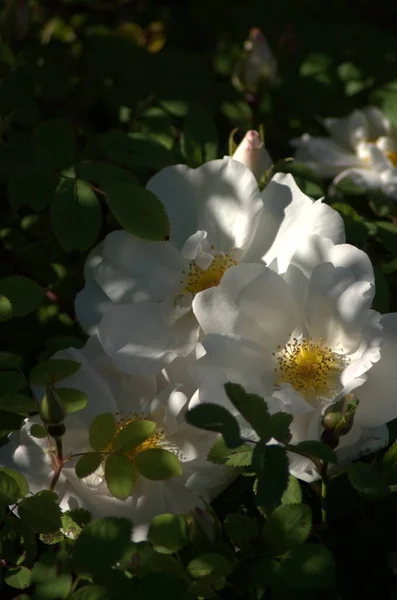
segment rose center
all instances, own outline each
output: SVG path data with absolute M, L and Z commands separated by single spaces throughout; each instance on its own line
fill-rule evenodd
M 385 153 L 389 161 L 395 166 L 397 166 L 397 151 L 386 151 Z
M 157 447 L 164 438 L 163 432 L 154 432 L 142 442 L 131 449 L 122 453 L 134 464 L 137 455 L 146 450 Z M 104 458 L 106 458 L 107 454 L 115 451 L 114 445 L 114 441 L 119 433 L 132 423 L 144 420 L 144 418 L 134 414 L 131 418 L 125 418 L 120 415 L 116 423 L 115 431 L 112 440 L 104 450 Z
M 321 339 L 318 342 L 313 340 L 304 338 L 300 340 L 296 338 L 292 338 L 283 349 L 278 349 L 277 355 L 279 378 L 279 382 L 283 382 L 291 384 L 298 392 L 306 394 L 330 391 L 333 386 L 332 384 L 335 377 L 342 369 L 342 357 L 331 350 L 328 346 L 324 345 Z
M 197 294 L 197 293 L 215 286 L 218 286 L 226 270 L 231 267 L 237 265 L 237 261 L 232 258 L 230 254 L 217 253 L 207 269 L 200 268 L 194 261 L 189 264 L 189 271 L 187 277 L 187 282 L 184 291 L 193 294 Z

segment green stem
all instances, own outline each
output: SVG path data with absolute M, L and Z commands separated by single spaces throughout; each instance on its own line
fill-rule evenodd
M 327 516 L 325 506 L 327 491 L 327 486 L 326 481 L 322 480 L 321 490 L 322 506 L 322 523 L 325 527 L 327 523 Z
M 322 484 L 321 482 L 321 491 L 322 511 L 322 522 L 323 526 L 327 526 L 326 500 L 328 488 L 327 463 L 322 463 L 320 472 Z

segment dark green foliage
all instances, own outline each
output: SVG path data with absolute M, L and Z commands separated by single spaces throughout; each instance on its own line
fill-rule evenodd
M 382 313 L 397 310 L 397 204 L 387 196 L 365 193 L 343 180 L 334 196 L 327 196 L 328 184 L 305 165 L 284 160 L 295 153 L 288 140 L 306 133 L 324 136 L 323 117 L 342 116 L 374 102 L 397 126 L 397 9 L 393 3 L 351 2 L 206 0 L 181 2 L 106 0 L 7 0 L 0 7 L 0 340 L 0 445 L 12 444 L 26 416 L 38 412 L 37 388 L 52 383 L 68 414 L 77 419 L 88 403 L 86 395 L 62 382 L 79 371 L 79 362 L 51 359 L 57 350 L 84 345 L 86 337 L 75 318 L 74 300 L 84 281 L 83 269 L 87 254 L 111 232 L 122 227 L 138 238 L 160 241 L 172 238 L 172 227 L 161 201 L 145 188 L 149 178 L 163 168 L 182 162 L 192 168 L 227 154 L 230 134 L 238 142 L 247 129 L 263 127 L 267 147 L 278 171 L 292 173 L 303 192 L 315 198 L 323 197 L 344 219 L 347 241 L 366 251 L 374 265 L 376 293 L 372 308 Z M 134 517 L 93 519 L 87 511 L 77 508 L 61 514 L 57 489 L 30 490 L 24 475 L 0 464 L 0 597 L 39 600 L 198 600 L 340 600 L 397 598 L 397 477 L 396 422 L 389 425 L 391 447 L 347 466 L 337 463 L 331 446 L 313 441 L 293 445 L 290 414 L 271 414 L 265 400 L 232 383 L 226 387 L 234 414 L 217 405 L 201 405 L 186 413 L 190 424 L 219 434 L 207 458 L 231 471 L 237 478 L 213 503 L 210 514 L 203 507 L 188 515 L 162 514 L 151 522 L 147 542 L 131 542 Z M 81 480 L 102 468 L 111 493 L 123 504 L 141 477 L 179 483 L 182 467 L 175 455 L 157 447 L 140 453 L 134 466 L 126 455 L 154 433 L 152 422 L 140 420 L 117 432 L 113 414 L 97 418 L 90 431 L 91 452 L 75 458 L 77 475 Z M 261 26 L 277 59 L 279 75 L 276 85 L 264 84 L 257 94 L 236 90 L 231 80 L 251 25 Z M 288 459 L 294 451 L 309 459 L 323 479 L 306 484 L 288 474 Z M 47 444 L 48 430 L 37 422 L 29 430 L 35 444 Z M 256 433 L 255 440 L 244 437 L 247 421 Z

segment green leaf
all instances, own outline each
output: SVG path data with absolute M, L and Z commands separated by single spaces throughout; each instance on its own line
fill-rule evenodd
M 54 578 L 36 585 L 34 597 L 35 600 L 68 600 L 72 585 L 72 576 L 68 573 L 62 573 L 55 576 Z
M 11 352 L 4 351 L 0 351 L 0 369 L 17 368 L 21 367 L 22 360 L 20 356 Z
M 65 359 L 50 359 L 35 366 L 30 373 L 29 379 L 31 385 L 44 385 L 48 382 L 57 382 L 66 379 L 78 371 L 81 365 L 79 362 Z
M 0 280 L 0 295 L 5 296 L 11 304 L 12 308 L 12 315 L 15 317 L 22 317 L 27 315 L 36 309 L 43 299 L 45 295 L 45 290 L 33 280 L 24 276 L 14 275 Z
M 55 577 L 57 573 L 57 561 L 55 553 L 51 549 L 47 549 L 40 557 L 40 559 L 36 561 L 32 569 L 32 583 L 35 584 L 44 582 Z
M 226 516 L 224 523 L 224 527 L 225 531 L 232 543 L 234 545 L 240 548 L 244 547 L 248 543 L 258 537 L 259 534 L 257 522 L 253 519 L 241 514 L 235 513 L 231 513 Z
M 225 391 L 229 399 L 237 410 L 252 426 L 261 439 L 266 442 L 270 440 L 272 436 L 270 428 L 270 416 L 266 402 L 259 395 L 247 393 L 241 385 L 229 382 L 224 385 Z
M 9 393 L 0 397 L 0 410 L 3 410 L 16 413 L 24 414 L 37 411 L 37 407 L 35 403 L 32 398 L 23 394 L 19 393 Z
M 335 452 L 327 445 L 317 441 L 308 440 L 299 443 L 295 445 L 291 445 L 287 448 L 293 452 L 295 448 L 299 452 L 310 458 L 314 458 L 326 462 L 337 463 L 337 458 Z
M 393 223 L 388 222 L 384 221 L 377 221 L 376 224 L 378 228 L 377 236 L 383 244 L 388 251 L 394 256 L 396 255 L 397 251 L 397 226 Z
M 17 371 L 10 371 L 6 370 L 0 372 L 0 393 L 6 393 L 11 394 L 17 392 L 22 389 L 26 387 L 27 383 L 25 377 L 21 372 Z
M 100 585 L 85 585 L 76 592 L 72 596 L 71 600 L 116 600 L 112 594 L 112 589 L 106 586 Z
M 223 406 L 211 403 L 204 403 L 194 407 L 185 414 L 186 421 L 193 426 L 209 431 L 218 432 L 222 434 L 228 447 L 233 448 L 241 444 L 240 433 L 240 429 L 236 418 Z
M 242 445 L 232 450 L 229 455 L 224 465 L 235 468 L 239 468 L 250 467 L 252 463 L 253 453 L 253 447 L 246 445 Z
M 15 211 L 22 207 L 27 205 L 34 210 L 40 211 L 49 205 L 58 184 L 58 176 L 46 168 L 44 164 L 36 163 L 26 163 L 14 172 L 9 181 L 8 186 L 8 197 L 11 208 Z
M 76 475 L 81 479 L 86 477 L 93 473 L 100 465 L 102 461 L 102 457 L 100 453 L 90 452 L 80 457 L 77 462 L 75 468 Z
M 295 545 L 304 543 L 310 534 L 312 523 L 311 511 L 308 505 L 302 504 L 285 504 L 277 508 L 270 514 L 263 530 L 263 535 L 277 555 L 281 555 Z
M 114 415 L 111 413 L 104 413 L 99 415 L 92 421 L 89 432 L 89 441 L 92 448 L 97 451 L 105 449 L 113 440 L 116 425 Z
M 291 438 L 290 426 L 293 420 L 293 415 L 285 412 L 278 412 L 270 416 L 271 436 L 278 441 L 284 444 L 288 444 L 290 442 Z
M 351 485 L 363 496 L 369 500 L 377 500 L 386 497 L 389 492 L 387 483 L 376 466 L 372 466 L 363 462 L 356 462 L 349 467 L 347 472 Z
M 132 450 L 143 442 L 152 435 L 156 428 L 156 423 L 148 420 L 137 420 L 130 423 L 117 434 L 113 442 L 113 449 L 116 451 L 126 452 Z
M 298 479 L 292 475 L 289 476 L 288 486 L 283 495 L 281 499 L 281 503 L 286 505 L 291 504 L 300 504 L 302 501 L 302 491 Z
M 19 489 L 19 497 L 26 496 L 29 492 L 29 487 L 26 478 L 18 471 L 10 468 L 4 467 L 0 467 L 0 478 L 2 473 L 12 478 L 16 483 Z
M 293 547 L 281 562 L 281 569 L 280 573 L 283 580 L 286 584 L 292 587 L 308 589 L 316 589 L 314 588 L 326 589 L 332 587 L 335 581 L 335 567 L 334 558 L 331 552 L 326 548 L 317 544 L 308 543 L 303 545 Z
M 19 566 L 17 567 L 8 569 L 4 578 L 5 583 L 11 587 L 17 589 L 22 590 L 28 588 L 31 584 L 31 571 L 27 568 L 23 566 Z
M 102 211 L 98 200 L 93 190 L 87 183 L 80 180 L 75 180 L 68 178 L 62 180 L 56 190 L 53 201 L 51 205 L 51 222 L 57 240 L 62 248 L 67 252 L 74 250 L 84 251 L 94 245 L 100 231 L 102 223 Z
M 135 463 L 140 474 L 146 478 L 152 480 L 167 480 L 182 475 L 182 467 L 176 455 L 169 451 L 162 448 L 151 448 L 141 452 L 136 456 Z
M 0 322 L 4 322 L 10 320 L 13 316 L 12 305 L 9 299 L 5 296 L 1 294 L 0 295 Z
M 112 567 L 122 556 L 129 545 L 132 532 L 132 524 L 130 520 L 123 518 L 107 517 L 92 521 L 87 525 L 77 539 L 72 550 L 72 561 L 74 569 L 78 574 L 97 574 L 101 575 L 110 571 Z
M 29 432 L 31 436 L 40 439 L 47 437 L 48 433 L 46 428 L 43 426 L 39 424 L 33 424 L 31 427 Z
M 23 499 L 19 506 L 19 516 L 27 525 L 37 533 L 51 533 L 57 531 L 61 526 L 61 510 L 57 502 L 57 494 L 47 490 L 43 490 L 32 496 Z
M 196 167 L 205 162 L 218 158 L 218 138 L 217 129 L 213 119 L 208 110 L 198 105 L 194 105 L 189 107 L 188 113 L 185 119 L 183 134 L 181 140 L 181 150 L 187 162 L 190 166 Z
M 74 138 L 73 133 L 65 121 L 54 119 L 40 123 L 35 131 L 33 137 L 33 149 L 36 160 L 40 163 L 52 168 L 56 169 L 68 166 L 73 161 L 74 155 Z
M 138 591 L 140 600 L 152 600 L 161 594 L 161 600 L 175 600 L 179 599 L 194 600 L 197 596 L 190 596 L 188 593 L 188 583 L 181 575 L 171 572 L 153 572 L 145 575 L 139 580 Z
M 69 415 L 83 409 L 87 406 L 88 400 L 86 394 L 79 390 L 72 388 L 63 388 L 61 387 L 56 389 L 57 393 Z
M 106 192 L 109 186 L 116 182 L 118 183 L 137 184 L 137 179 L 133 174 L 122 168 L 111 164 L 100 162 L 87 162 L 85 163 L 81 163 L 75 167 L 76 176 L 83 180 L 95 183 L 102 191 Z
M 111 130 L 97 137 L 97 143 L 103 155 L 110 160 L 128 168 L 136 169 L 138 167 L 151 170 L 158 170 L 175 163 L 172 152 L 164 146 L 149 136 L 140 133 L 128 134 L 115 130 Z
M 379 268 L 375 266 L 374 268 L 375 282 L 375 297 L 372 304 L 372 309 L 383 314 L 389 312 L 390 306 L 391 295 L 390 294 L 388 282 L 385 276 Z
M 18 414 L 4 411 L 0 410 L 0 434 L 3 435 L 8 433 L 12 431 L 19 430 L 24 419 L 24 417 Z
M 156 516 L 152 520 L 149 528 L 148 537 L 149 541 L 154 545 L 171 551 L 172 552 L 177 552 L 185 546 L 187 545 L 188 541 L 186 521 L 184 517 L 180 515 L 166 514 Z
M 207 460 L 215 464 L 225 464 L 230 454 L 230 450 L 227 446 L 223 437 L 224 436 L 219 436 L 211 448 L 207 456 Z
M 164 206 L 153 193 L 137 185 L 115 182 L 108 186 L 108 194 L 107 199 L 109 207 L 115 217 L 122 227 L 130 233 L 144 239 L 158 241 L 166 239 L 169 235 L 170 231 L 170 224 Z
M 389 481 L 395 481 L 397 478 L 397 440 L 395 440 L 383 457 L 382 464 L 383 469 Z
M 219 436 L 211 449 L 206 459 L 216 464 L 220 464 L 239 468 L 251 466 L 253 451 L 253 447 L 245 444 L 237 447 L 232 450 L 226 446 L 223 436 Z
M 258 474 L 258 478 L 256 488 L 256 504 L 260 507 L 267 513 L 271 512 L 280 504 L 282 496 L 288 485 L 289 475 L 288 471 L 289 465 L 286 451 L 280 446 L 275 445 L 265 446 L 257 444 L 254 453 L 253 462 Z
M 0 495 L 7 505 L 17 502 L 21 495 L 20 488 L 16 479 L 2 469 L 0 472 Z
M 134 467 L 131 461 L 126 456 L 112 455 L 106 458 L 105 465 L 105 477 L 107 486 L 111 494 L 119 500 L 125 500 L 130 496 L 135 484 L 136 476 Z
M 227 577 L 231 573 L 233 568 L 229 561 L 225 557 L 220 554 L 212 553 L 205 553 L 190 562 L 187 567 L 188 572 L 195 580 L 204 577 L 209 577 L 216 579 L 223 577 Z

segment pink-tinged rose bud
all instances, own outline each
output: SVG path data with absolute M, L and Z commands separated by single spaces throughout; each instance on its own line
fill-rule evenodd
M 257 180 L 259 181 L 272 164 L 272 160 L 258 132 L 254 130 L 249 130 L 246 134 L 234 153 L 232 158 L 246 165 L 254 174 Z
M 237 65 L 232 78 L 232 81 L 236 88 L 243 91 L 256 93 L 259 85 L 262 81 L 266 81 L 271 84 L 277 83 L 277 63 L 265 37 L 259 29 L 255 27 L 250 30 L 248 39 L 244 45 L 244 54 Z

